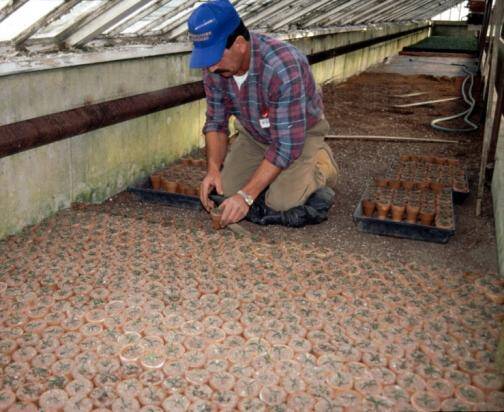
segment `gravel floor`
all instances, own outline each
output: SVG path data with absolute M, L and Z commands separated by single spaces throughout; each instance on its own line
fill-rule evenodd
M 213 231 L 207 213 L 143 203 L 127 192 L 99 205 L 77 205 L 0 242 L 0 410 L 130 411 L 229 410 L 271 411 L 504 410 L 503 376 L 497 371 L 494 358 L 501 322 L 504 317 L 502 279 L 495 274 L 495 244 L 490 195 L 485 196 L 483 218 L 474 218 L 474 195 L 457 208 L 457 234 L 445 245 L 362 234 L 355 229 L 351 215 L 370 178 L 384 173 L 389 163 L 401 154 L 435 154 L 456 157 L 465 163 L 472 192 L 475 182 L 481 136 L 478 132 L 470 136 L 452 136 L 464 143 L 453 145 L 331 141 L 331 145 L 342 170 L 337 200 L 327 223 L 298 230 L 242 224 L 252 235 L 239 237 L 229 230 Z M 453 92 L 456 80 L 366 73 L 342 84 L 325 87 L 326 112 L 336 134 L 393 134 L 447 137 L 430 130 L 426 120 L 441 109 L 436 106 L 405 114 L 389 109 L 390 94 L 425 87 L 435 96 Z M 446 105 L 443 112 L 457 107 Z

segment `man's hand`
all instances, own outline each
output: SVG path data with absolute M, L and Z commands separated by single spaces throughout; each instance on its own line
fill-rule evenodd
M 215 188 L 218 194 L 221 195 L 223 194 L 222 183 L 221 175 L 219 171 L 209 171 L 203 180 L 201 184 L 200 195 L 200 199 L 203 206 L 208 212 L 215 207 L 214 203 L 209 197 L 209 193 Z
M 250 208 L 245 201 L 242 196 L 236 194 L 227 199 L 221 204 L 220 208 L 223 209 L 221 220 L 222 227 L 241 221 L 247 214 Z

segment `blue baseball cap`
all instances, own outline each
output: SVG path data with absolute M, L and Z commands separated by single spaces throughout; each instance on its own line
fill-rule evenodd
M 233 6 L 228 0 L 213 0 L 200 5 L 191 15 L 188 21 L 189 37 L 193 42 L 194 46 L 190 60 L 190 68 L 207 68 L 217 63 L 221 60 L 227 41 L 228 36 L 236 30 L 240 23 L 240 18 Z

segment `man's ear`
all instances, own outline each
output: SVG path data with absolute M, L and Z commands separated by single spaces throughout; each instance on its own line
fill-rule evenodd
M 234 44 L 238 49 L 241 53 L 244 53 L 246 51 L 247 45 L 247 41 L 243 36 L 239 35 L 236 39 Z

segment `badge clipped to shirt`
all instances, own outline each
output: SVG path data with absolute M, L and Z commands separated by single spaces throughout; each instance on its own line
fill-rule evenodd
M 270 127 L 269 113 L 268 109 L 264 109 L 261 113 L 261 117 L 259 121 L 261 128 L 265 129 Z

